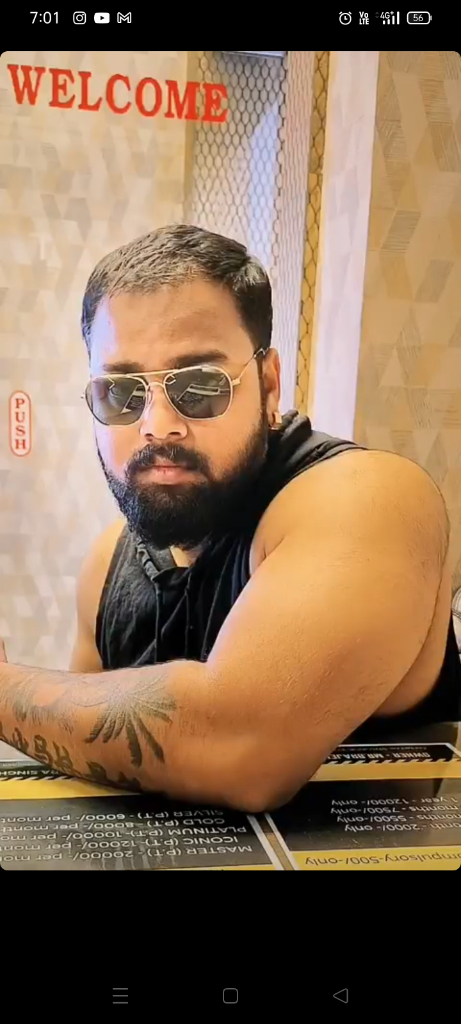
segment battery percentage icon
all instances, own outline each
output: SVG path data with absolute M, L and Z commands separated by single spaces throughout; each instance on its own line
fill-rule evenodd
M 428 24 L 432 21 L 432 16 L 429 12 L 425 11 L 413 11 L 407 13 L 407 24 Z

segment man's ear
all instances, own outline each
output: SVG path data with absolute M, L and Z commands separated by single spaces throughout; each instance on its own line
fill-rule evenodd
M 280 379 L 281 371 L 279 355 L 275 349 L 271 348 L 267 354 L 263 370 L 266 401 L 266 410 L 269 422 L 272 423 L 274 415 L 278 412 L 280 400 Z

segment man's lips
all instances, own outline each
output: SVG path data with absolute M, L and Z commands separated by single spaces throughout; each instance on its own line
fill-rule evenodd
M 181 481 L 195 471 L 190 469 L 186 466 L 163 459 L 158 459 L 151 466 L 142 468 L 140 472 L 144 476 L 148 475 L 150 480 L 161 483 L 175 483 Z
M 166 459 L 156 459 L 152 466 L 148 468 L 159 468 L 157 467 L 166 468 L 178 468 L 183 469 L 187 468 L 182 465 L 178 464 Z

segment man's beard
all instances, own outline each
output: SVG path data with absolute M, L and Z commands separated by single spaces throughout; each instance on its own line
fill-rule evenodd
M 219 538 L 230 533 L 236 533 L 243 524 L 254 501 L 254 489 L 267 453 L 269 430 L 265 409 L 262 408 L 258 426 L 246 444 L 232 470 L 219 480 L 214 477 L 208 460 L 204 455 L 179 445 L 147 446 L 131 459 L 126 468 L 123 482 L 115 477 L 104 463 L 98 446 L 98 456 L 109 487 L 130 528 L 146 544 L 160 550 L 174 546 L 184 551 L 198 551 L 212 538 Z M 157 458 L 166 459 L 189 470 L 199 471 L 206 479 L 197 483 L 170 485 L 138 483 L 143 471 L 154 466 Z

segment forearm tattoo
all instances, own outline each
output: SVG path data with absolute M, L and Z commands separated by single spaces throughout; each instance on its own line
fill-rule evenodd
M 115 777 L 109 775 L 103 766 L 84 757 L 84 745 L 91 745 L 98 741 L 110 745 L 121 739 L 125 739 L 130 765 L 136 769 L 142 766 L 147 752 L 152 752 L 158 762 L 165 764 L 164 749 L 153 732 L 156 719 L 171 725 L 177 702 L 166 693 L 165 676 L 159 674 L 159 669 L 130 671 L 128 676 L 123 670 L 103 676 L 78 676 L 56 672 L 24 669 L 23 679 L 0 690 L 3 707 L 7 696 L 8 717 L 17 723 L 8 736 L 6 727 L 0 722 L 0 738 L 28 755 L 66 775 L 76 775 L 102 785 L 115 785 L 138 789 L 142 787 L 138 779 L 119 772 Z M 42 726 L 56 726 L 60 732 L 68 735 L 71 746 L 80 745 L 79 753 L 85 761 L 85 768 L 75 765 L 66 744 L 47 740 L 41 734 Z M 75 736 L 83 709 L 90 713 L 84 717 L 88 721 L 94 708 L 94 720 L 88 735 Z M 50 696 L 46 702 L 39 698 L 45 689 Z

